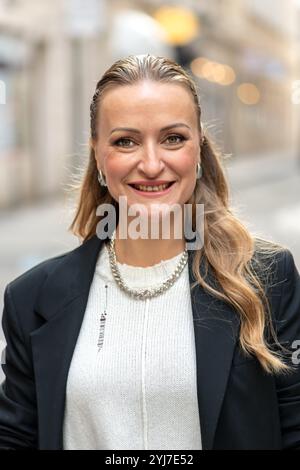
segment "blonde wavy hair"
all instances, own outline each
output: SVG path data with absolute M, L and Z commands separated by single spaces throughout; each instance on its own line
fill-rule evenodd
M 132 85 L 145 80 L 151 80 L 155 82 L 180 84 L 191 93 L 195 104 L 199 127 L 199 131 L 203 137 L 201 145 L 201 162 L 204 176 L 197 181 L 193 194 L 188 202 L 193 208 L 193 230 L 195 230 L 196 203 L 204 204 L 204 246 L 199 250 L 194 251 L 192 270 L 196 281 L 191 287 L 192 289 L 198 284 L 212 295 L 230 304 L 239 313 L 240 325 L 239 342 L 246 355 L 255 355 L 267 373 L 289 372 L 290 368 L 283 360 L 279 352 L 272 348 L 265 335 L 267 327 L 271 334 L 271 338 L 279 348 L 284 349 L 278 342 L 272 320 L 269 303 L 265 291 L 272 268 L 274 256 L 285 248 L 275 243 L 251 235 L 244 225 L 232 212 L 229 206 L 229 194 L 227 181 L 221 163 L 221 157 L 214 147 L 211 140 L 201 128 L 201 112 L 196 85 L 191 76 L 179 64 L 165 57 L 156 57 L 148 54 L 141 56 L 128 56 L 117 61 L 106 71 L 98 82 L 90 107 L 90 144 L 88 165 L 84 168 L 79 180 L 70 187 L 78 192 L 75 215 L 69 229 L 74 234 L 84 242 L 96 234 L 96 227 L 101 217 L 96 215 L 97 206 L 105 203 L 114 204 L 118 217 L 118 204 L 109 193 L 106 187 L 100 186 L 97 178 L 98 174 L 94 150 L 91 143 L 97 141 L 97 117 L 102 95 L 111 87 Z M 217 285 L 210 285 L 208 276 L 210 270 Z M 204 275 L 200 271 L 200 264 L 204 262 Z M 265 263 L 268 258 L 272 263 Z

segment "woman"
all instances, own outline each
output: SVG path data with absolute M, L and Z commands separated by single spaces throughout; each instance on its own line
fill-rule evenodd
M 70 228 L 83 242 L 76 249 L 45 261 L 9 283 L 6 288 L 3 327 L 7 342 L 5 371 L 6 379 L 1 388 L 0 415 L 0 448 L 77 449 L 276 449 L 300 448 L 300 373 L 296 346 L 300 336 L 300 293 L 299 276 L 290 250 L 251 235 L 229 209 L 228 188 L 220 160 L 201 126 L 201 113 L 194 81 L 179 65 L 168 59 L 145 55 L 128 57 L 114 63 L 98 82 L 91 106 L 90 160 L 81 185 L 77 212 Z M 191 228 L 198 234 L 196 207 L 204 204 L 203 237 L 201 246 L 190 245 L 182 224 L 179 238 L 171 230 L 168 237 L 163 237 L 163 222 L 171 217 L 171 205 L 192 207 Z M 130 224 L 125 227 L 125 237 L 121 236 L 121 216 L 127 215 L 127 222 L 135 222 L 130 210 L 138 202 L 144 222 L 156 216 L 158 237 L 150 236 L 148 227 L 144 237 L 129 236 Z M 117 219 L 108 218 L 106 240 L 103 227 L 104 214 L 98 214 L 99 207 L 114 207 Z M 183 210 L 176 222 L 173 217 L 169 226 L 174 229 L 184 220 Z M 121 211 L 121 197 L 125 198 L 128 208 Z

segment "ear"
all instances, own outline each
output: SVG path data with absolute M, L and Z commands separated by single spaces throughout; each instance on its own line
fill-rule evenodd
M 89 137 L 89 146 L 95 150 L 95 143 L 92 137 Z
M 203 142 L 203 135 L 202 130 L 199 130 L 198 134 L 199 142 L 199 151 L 201 151 L 201 147 Z
M 96 143 L 90 136 L 89 141 L 90 150 L 91 148 L 94 152 L 94 155 L 97 162 L 97 150 Z

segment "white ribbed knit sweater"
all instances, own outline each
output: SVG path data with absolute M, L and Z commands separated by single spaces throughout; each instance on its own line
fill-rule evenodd
M 139 449 L 176 450 L 201 449 L 201 439 L 197 395 L 195 343 L 188 271 L 188 264 L 172 287 L 160 296 L 145 300 L 132 299 L 117 286 L 110 269 L 107 247 L 103 244 L 97 263 L 82 324 L 70 366 L 67 384 L 63 434 L 64 449 Z M 134 288 L 158 286 L 172 273 L 180 258 L 180 254 L 150 267 L 136 267 L 118 263 L 121 275 L 128 286 Z M 106 283 L 108 304 L 103 347 L 98 353 L 97 345 L 101 313 L 104 309 Z

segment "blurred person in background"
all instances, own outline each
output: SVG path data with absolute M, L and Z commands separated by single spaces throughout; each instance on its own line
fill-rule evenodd
M 229 191 L 221 159 L 201 124 L 201 110 L 195 83 L 186 71 L 172 60 L 147 54 L 120 59 L 107 70 L 97 84 L 90 108 L 90 157 L 80 185 L 77 209 L 70 229 L 80 240 L 80 246 L 37 265 L 8 284 L 4 296 L 3 328 L 7 342 L 4 372 L 6 377 L 1 386 L 0 403 L 0 449 L 73 449 L 300 449 L 300 369 L 295 342 L 300 339 L 300 284 L 292 253 L 285 247 L 252 235 L 231 211 L 228 201 Z M 200 249 L 190 250 L 183 230 L 180 238 L 133 238 L 120 236 L 120 196 L 125 196 L 129 208 L 137 203 L 143 206 L 146 216 L 151 217 L 153 205 L 192 204 L 192 228 L 196 230 L 196 205 L 204 204 L 204 240 Z M 105 218 L 96 214 L 96 209 L 105 203 L 116 210 L 116 223 L 105 239 L 98 236 L 98 224 Z

